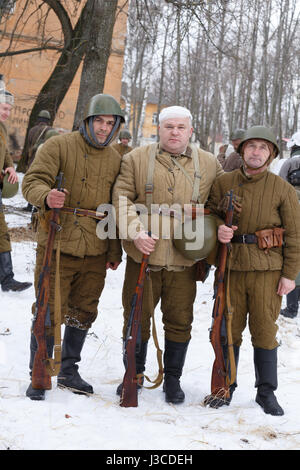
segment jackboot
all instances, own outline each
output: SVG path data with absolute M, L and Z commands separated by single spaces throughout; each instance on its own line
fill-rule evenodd
M 289 293 L 286 297 L 287 304 L 286 308 L 280 310 L 280 314 L 288 318 L 293 318 L 297 317 L 298 311 L 298 304 L 300 293 L 300 287 L 297 287 Z
M 29 282 L 20 282 L 15 280 L 13 271 L 11 253 L 10 251 L 0 253 L 0 280 L 2 291 L 22 291 L 30 287 L 33 284 Z
M 58 375 L 57 384 L 59 388 L 68 388 L 76 394 L 93 394 L 93 387 L 81 378 L 78 372 L 78 366 L 76 363 L 81 361 L 81 353 L 87 334 L 88 330 L 83 330 L 70 326 L 66 326 L 65 329 L 62 347 L 62 353 L 61 368 Z
M 32 383 L 31 382 L 26 391 L 26 396 L 33 400 L 40 401 L 45 399 L 45 390 L 41 389 L 36 389 L 32 387 Z M 32 376 L 32 372 L 35 354 L 38 347 L 35 335 L 31 332 L 30 345 L 30 358 L 29 365 L 30 373 L 30 377 Z M 46 341 L 48 357 L 52 358 L 54 343 L 54 336 L 47 336 Z
M 184 392 L 181 388 L 180 383 L 180 379 L 185 361 L 187 351 L 188 347 L 189 341 L 182 343 L 172 341 L 165 339 L 164 362 L 164 379 L 163 390 L 165 393 L 165 398 L 166 402 L 170 403 L 177 404 L 184 402 L 185 398 Z
M 140 346 L 140 350 L 136 352 L 135 360 L 136 358 L 136 373 L 138 374 L 142 374 L 145 370 L 145 365 L 147 353 L 148 342 L 142 342 Z M 139 390 L 142 388 L 144 381 L 144 376 L 143 376 L 139 378 L 139 381 L 137 385 L 137 389 Z M 122 383 L 118 385 L 116 392 L 117 395 L 121 396 L 122 391 L 122 387 Z
M 229 406 L 231 402 L 232 398 L 234 392 L 237 387 L 237 376 L 235 380 L 230 386 L 229 389 L 230 396 L 228 398 L 216 397 L 210 395 L 204 398 L 204 405 L 208 405 L 213 408 L 218 408 L 224 405 L 225 405 Z M 236 373 L 238 367 L 240 346 L 233 345 L 233 347 L 236 369 Z M 227 346 L 223 346 L 224 361 L 227 362 L 228 356 L 228 348 Z M 230 375 L 230 369 L 229 371 L 229 377 Z
M 274 393 L 277 388 L 277 348 L 270 350 L 259 348 L 254 348 L 254 361 L 256 381 L 255 386 L 257 389 L 256 401 L 263 409 L 266 414 L 270 414 L 274 416 L 281 416 L 285 413 L 278 403 Z

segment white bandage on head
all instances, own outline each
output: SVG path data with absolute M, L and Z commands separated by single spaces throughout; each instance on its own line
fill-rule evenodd
M 159 122 L 160 124 L 163 120 L 175 118 L 180 118 L 184 117 L 185 118 L 189 118 L 191 123 L 192 123 L 192 116 L 190 112 L 187 108 L 179 106 L 172 106 L 165 108 L 160 112 L 159 117 Z

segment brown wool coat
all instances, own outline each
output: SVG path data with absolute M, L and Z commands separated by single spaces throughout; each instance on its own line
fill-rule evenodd
M 135 149 L 123 157 L 120 173 L 113 190 L 113 203 L 116 209 L 117 221 L 119 225 L 120 235 L 124 238 L 123 243 L 124 248 L 128 255 L 137 263 L 141 262 L 141 254 L 136 248 L 128 233 L 129 226 L 135 231 L 144 230 L 145 227 L 135 211 L 130 211 L 130 204 L 146 204 L 145 189 L 147 178 L 149 162 L 149 157 L 153 144 Z M 170 153 L 157 149 L 153 181 L 154 185 L 152 203 L 157 205 L 166 204 L 169 208 L 174 204 L 178 204 L 183 208 L 184 204 L 189 204 L 192 197 L 192 186 L 183 172 L 172 162 Z M 184 257 L 174 248 L 172 237 L 168 239 L 160 238 L 156 244 L 155 250 L 150 256 L 149 261 L 151 265 L 172 269 L 180 267 L 192 266 L 195 262 Z M 199 193 L 200 191 L 199 203 L 204 204 L 207 200 L 210 189 L 216 177 L 223 173 L 221 166 L 214 155 L 199 148 L 198 153 L 201 179 Z M 193 181 L 195 171 L 190 151 L 179 157 L 179 161 Z M 172 228 L 173 221 L 167 217 Z M 124 216 L 125 212 L 127 216 L 126 222 Z M 149 222 L 148 228 L 152 227 Z M 124 227 L 120 226 L 124 223 Z
M 56 177 L 62 170 L 65 181 L 64 186 L 68 192 L 65 202 L 65 206 L 96 210 L 100 204 L 107 204 L 111 202 L 111 195 L 112 187 L 119 172 L 121 158 L 119 154 L 109 147 L 101 149 L 95 149 L 88 145 L 78 131 L 54 137 L 45 142 L 43 146 L 39 149 L 33 162 L 23 179 L 22 189 L 25 199 L 45 213 L 45 200 L 48 193 L 56 184 Z M 89 217 L 83 217 L 61 213 L 60 221 L 63 228 L 61 232 L 61 252 L 77 257 L 101 255 L 107 253 L 108 261 L 121 261 L 121 248 L 119 240 L 100 240 L 96 234 L 97 221 Z M 43 226 L 39 223 L 38 238 L 39 246 L 45 246 L 47 239 L 47 233 Z
M 232 243 L 232 251 L 231 270 L 238 271 L 281 271 L 283 277 L 294 280 L 300 270 L 300 207 L 295 189 L 280 177 L 267 170 L 260 174 L 250 177 L 245 175 L 243 168 L 226 173 L 217 179 L 212 188 L 207 206 L 217 217 L 218 225 L 224 223 L 225 215 L 218 207 L 225 194 L 232 188 L 235 195 L 241 198 L 242 209 L 237 222 L 238 228 L 234 235 L 245 234 L 252 234 L 259 230 L 276 227 L 281 227 L 285 228 L 284 241 L 284 247 L 271 248 L 267 254 L 255 244 L 246 244 Z

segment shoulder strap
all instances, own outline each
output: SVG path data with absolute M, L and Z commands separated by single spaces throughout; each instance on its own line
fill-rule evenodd
M 154 177 L 154 174 L 155 160 L 158 147 L 158 144 L 154 143 L 156 144 L 151 144 L 149 158 L 149 160 L 147 178 L 145 186 L 145 198 L 146 206 L 150 214 L 151 208 L 153 191 L 154 187 L 153 181 Z
M 194 168 L 194 181 L 189 175 L 181 164 L 175 158 L 171 157 L 174 163 L 177 167 L 181 169 L 181 170 L 189 181 L 192 187 L 193 187 L 193 191 L 191 201 L 192 204 L 198 204 L 199 192 L 201 175 L 200 174 L 199 159 L 197 149 L 198 148 L 194 145 L 190 145 L 190 146 L 192 150 L 192 156 Z

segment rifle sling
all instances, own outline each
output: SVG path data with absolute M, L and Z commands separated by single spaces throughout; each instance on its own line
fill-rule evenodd
M 56 252 L 56 262 L 55 285 L 54 310 L 54 358 L 48 358 L 46 362 L 47 373 L 48 372 L 50 376 L 57 376 L 60 370 L 61 364 L 61 301 L 60 278 L 60 230 L 57 235 L 58 235 L 58 240 Z
M 232 253 L 232 249 L 228 248 L 229 253 L 228 254 L 227 280 L 226 285 L 226 303 L 227 307 L 226 318 L 227 343 L 228 350 L 228 354 L 230 369 L 230 379 L 227 375 L 228 381 L 228 385 L 232 385 L 236 379 L 236 367 L 233 347 L 232 330 L 232 322 L 233 310 L 230 299 L 230 286 L 229 288 L 230 281 L 230 272 Z M 228 370 L 228 363 L 225 368 Z
M 146 387 L 145 385 L 144 388 L 150 389 L 154 389 L 158 387 L 162 382 L 163 378 L 163 372 L 162 350 L 160 349 L 158 340 L 156 327 L 155 323 L 154 312 L 153 298 L 152 287 L 152 283 L 151 276 L 149 276 L 150 297 L 151 301 L 151 307 L 152 315 L 151 313 L 152 323 L 152 334 L 154 343 L 156 347 L 157 352 L 158 370 L 157 378 L 152 381 L 149 377 L 144 374 L 137 374 L 137 378 L 138 378 L 144 375 L 144 376 L 148 382 L 155 384 L 154 385 Z

